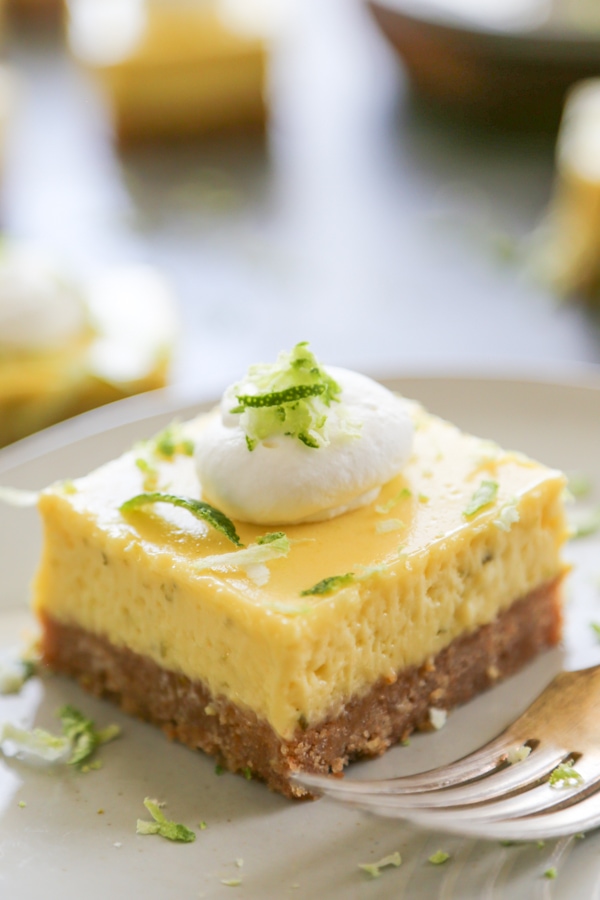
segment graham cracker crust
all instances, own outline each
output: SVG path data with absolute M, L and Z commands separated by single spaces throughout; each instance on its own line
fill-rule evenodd
M 405 739 L 414 729 L 427 727 L 430 707 L 450 710 L 520 669 L 538 653 L 559 643 L 562 627 L 560 576 L 516 601 L 492 623 L 456 639 L 436 657 L 419 667 L 409 667 L 397 673 L 396 679 L 380 679 L 363 694 L 350 700 L 343 709 L 317 724 L 303 729 L 300 724 L 292 739 L 284 741 L 265 720 L 221 697 L 214 697 L 202 683 L 161 667 L 151 659 L 111 644 L 106 638 L 42 615 L 41 651 L 44 662 L 54 671 L 76 678 L 85 690 L 110 699 L 128 713 L 158 725 L 168 737 L 212 755 L 229 770 L 249 774 L 288 797 L 309 796 L 300 788 L 289 784 L 289 774 L 300 771 L 339 774 L 351 759 L 380 756 L 392 744 Z

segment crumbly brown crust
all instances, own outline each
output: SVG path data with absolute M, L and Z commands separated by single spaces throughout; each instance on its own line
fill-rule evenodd
M 407 737 L 416 728 L 427 727 L 430 707 L 448 710 L 468 700 L 502 678 L 514 673 L 540 652 L 560 641 L 562 622 L 560 577 L 511 604 L 494 622 L 458 638 L 426 664 L 401 670 L 395 679 L 381 679 L 362 695 L 351 699 L 341 711 L 313 726 L 298 729 L 291 740 L 281 740 L 268 723 L 223 697 L 213 697 L 204 684 L 160 667 L 157 663 L 126 648 L 118 648 L 102 637 L 44 616 L 41 648 L 45 663 L 53 670 L 75 677 L 86 690 L 114 701 L 126 712 L 157 724 L 169 737 L 215 756 L 228 769 L 252 774 L 288 797 L 304 796 L 305 792 L 289 783 L 290 774 L 301 770 L 319 773 L 339 773 L 351 759 L 379 756 L 392 744 Z

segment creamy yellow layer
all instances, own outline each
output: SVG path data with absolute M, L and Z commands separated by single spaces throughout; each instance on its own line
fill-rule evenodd
M 285 527 L 292 544 L 288 557 L 268 562 L 270 580 L 259 588 L 243 570 L 199 572 L 193 564 L 203 556 L 230 552 L 235 548 L 226 538 L 183 510 L 160 504 L 123 516 L 118 506 L 145 488 L 139 458 L 148 454 L 138 448 L 72 484 L 54 486 L 43 493 L 39 505 L 45 526 L 45 549 L 35 583 L 35 608 L 63 622 L 80 626 L 206 684 L 212 692 L 253 710 L 285 738 L 300 724 L 315 723 L 382 677 L 391 678 L 403 667 L 424 662 L 461 634 L 491 621 L 512 602 L 563 571 L 559 550 L 567 534 L 562 505 L 564 478 L 559 472 L 470 436 L 410 404 L 417 426 L 413 456 L 402 475 L 387 484 L 374 504 L 329 521 Z M 181 455 L 157 463 L 158 489 L 197 498 L 202 495 L 191 457 Z M 357 580 L 340 590 L 314 597 L 300 594 L 324 578 L 353 572 Z M 469 517 L 463 514 L 482 481 L 498 482 L 494 501 Z M 238 531 L 245 545 L 267 530 L 239 522 Z M 188 426 L 191 435 L 204 426 L 204 417 Z

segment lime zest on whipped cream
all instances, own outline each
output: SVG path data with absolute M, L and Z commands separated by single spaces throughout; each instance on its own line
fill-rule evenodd
M 308 348 L 308 342 L 300 342 L 289 352 L 280 353 L 275 363 L 251 365 L 244 379 L 234 386 L 233 391 L 238 403 L 229 413 L 241 416 L 241 426 L 246 436 L 247 448 L 252 451 L 258 442 L 277 435 L 284 435 L 296 438 L 310 448 L 317 449 L 328 444 L 325 428 L 328 408 L 332 402 L 339 402 L 341 387 L 321 366 Z
M 142 835 L 157 834 L 171 841 L 190 843 L 196 840 L 196 834 L 186 826 L 167 819 L 161 809 L 161 804 L 157 801 L 147 797 L 144 801 L 144 805 L 152 817 L 154 821 L 150 821 L 139 819 L 137 820 L 136 833 Z
M 291 402 L 309 397 L 318 396 L 324 393 L 326 389 L 324 384 L 301 384 L 279 391 L 274 391 L 270 393 L 253 395 L 252 394 L 240 395 L 236 395 L 240 405 L 229 412 L 236 414 L 244 412 L 247 407 L 256 408 L 279 406 L 283 404 Z M 278 416 L 285 420 L 279 412 Z
M 483 480 L 472 496 L 466 507 L 463 511 L 463 517 L 468 518 L 473 516 L 481 510 L 493 502 L 496 497 L 498 490 L 498 482 L 490 480 Z
M 136 495 L 123 503 L 118 509 L 123 513 L 134 512 L 147 505 L 158 503 L 165 503 L 185 509 L 196 518 L 204 521 L 212 527 L 226 536 L 235 546 L 244 547 L 232 521 L 222 512 L 206 502 L 187 497 L 159 492 L 148 492 Z

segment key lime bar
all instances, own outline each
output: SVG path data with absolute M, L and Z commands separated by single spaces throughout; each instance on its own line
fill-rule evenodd
M 265 40 L 246 25 L 252 14 L 243 15 L 242 3 L 237 16 L 218 0 L 120 0 L 109 5 L 102 0 L 69 0 L 69 46 L 74 56 L 101 88 L 111 116 L 117 138 L 124 143 L 154 139 L 180 138 L 219 132 L 264 130 L 267 114 L 265 91 L 267 48 Z
M 234 521 L 234 535 L 193 514 L 202 492 L 191 453 L 214 413 L 172 429 L 77 481 L 55 485 L 42 493 L 39 505 L 45 528 L 43 556 L 35 583 L 35 608 L 42 624 L 42 656 L 52 669 L 76 677 L 86 690 L 115 700 L 124 710 L 157 724 L 170 737 L 211 754 L 231 770 L 253 775 L 287 796 L 302 796 L 303 790 L 288 783 L 291 772 L 340 772 L 350 759 L 378 755 L 419 728 L 513 672 L 544 649 L 557 643 L 561 633 L 560 585 L 566 568 L 559 554 L 567 533 L 562 503 L 564 476 L 526 457 L 464 433 L 409 401 L 403 401 L 415 424 L 414 452 L 401 473 L 385 484 L 375 502 L 328 520 L 284 526 L 284 530 Z

